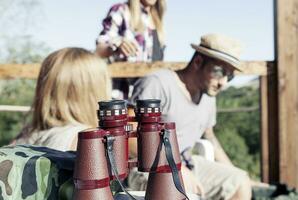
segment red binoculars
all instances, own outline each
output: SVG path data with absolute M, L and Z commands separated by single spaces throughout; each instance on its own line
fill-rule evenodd
M 148 182 L 145 197 L 146 200 L 181 200 L 188 199 L 185 193 L 181 173 L 181 162 L 174 122 L 162 122 L 161 117 L 160 100 L 154 99 L 148 99 L 146 100 L 137 100 L 135 109 L 135 117 L 128 116 L 126 102 L 122 100 L 103 101 L 99 103 L 98 117 L 99 119 L 99 127 L 85 130 L 79 133 L 78 138 L 77 155 L 74 172 L 74 180 L 75 186 L 74 199 L 78 200 L 85 199 L 92 200 L 94 199 L 113 200 L 113 196 L 110 187 L 110 180 L 117 180 L 123 191 L 127 193 L 128 197 L 132 199 L 138 199 L 127 192 L 121 182 L 128 176 L 130 163 L 128 159 L 128 137 L 137 137 L 138 155 L 138 159 L 136 165 L 141 172 L 149 172 Z M 129 122 L 138 122 L 137 130 L 133 130 Z

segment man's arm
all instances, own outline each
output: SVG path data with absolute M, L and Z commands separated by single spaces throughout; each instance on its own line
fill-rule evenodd
M 210 141 L 214 147 L 215 156 L 215 160 L 219 162 L 224 163 L 229 165 L 233 165 L 231 161 L 223 149 L 216 136 L 214 133 L 213 128 L 208 128 L 205 132 L 203 136 L 203 138 L 204 138 Z

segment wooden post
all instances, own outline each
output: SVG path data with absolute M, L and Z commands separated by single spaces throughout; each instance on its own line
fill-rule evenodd
M 279 159 L 279 149 L 278 126 L 278 106 L 277 99 L 278 101 L 277 86 L 277 82 L 276 63 L 268 63 L 268 71 L 267 76 L 260 76 L 260 94 L 261 116 L 261 162 L 261 167 L 262 181 L 269 183 L 275 183 L 279 181 L 279 165 L 278 167 Z
M 263 182 L 269 183 L 269 139 L 268 135 L 269 131 L 269 127 L 268 119 L 269 121 L 268 110 L 268 95 L 267 97 L 268 89 L 267 76 L 260 76 L 260 80 L 259 78 L 260 84 L 260 111 L 261 117 L 260 115 L 261 138 L 261 177 Z
M 275 0 L 276 16 L 276 36 L 275 34 L 276 44 L 277 74 L 278 74 L 278 113 L 274 113 L 278 115 L 278 121 L 279 155 L 278 153 L 279 158 L 277 163 L 279 170 L 279 182 L 288 184 L 289 186 L 298 188 L 298 0 Z

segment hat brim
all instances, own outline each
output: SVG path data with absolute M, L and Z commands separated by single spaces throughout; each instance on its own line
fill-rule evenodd
M 222 53 L 218 51 L 215 51 L 199 45 L 191 44 L 192 48 L 194 48 L 196 51 L 201 53 L 206 56 L 220 60 L 232 66 L 235 70 L 242 71 L 244 70 L 241 67 L 241 62 L 233 57 L 226 54 Z

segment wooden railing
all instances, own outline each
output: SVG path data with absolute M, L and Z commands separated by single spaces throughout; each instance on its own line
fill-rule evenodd
M 154 71 L 163 68 L 168 68 L 174 70 L 183 69 L 187 64 L 186 62 L 165 62 L 143 63 L 134 63 L 120 62 L 118 63 L 114 63 L 108 66 L 110 73 L 113 78 L 130 77 L 141 77 Z M 36 79 L 38 75 L 40 68 L 40 64 L 0 64 L 0 79 L 26 78 L 29 79 Z M 242 64 L 243 72 L 236 72 L 236 74 L 252 74 L 256 75 L 263 76 L 267 75 L 268 71 L 267 62 L 243 62 Z M 26 106 L 6 105 L 0 105 L 0 111 L 21 112 L 26 112 L 30 110 L 30 106 Z M 235 112 L 235 110 L 218 110 L 218 112 Z M 247 108 L 242 108 L 239 110 L 246 110 Z M 248 108 L 250 111 L 251 109 L 255 110 L 255 108 Z
M 111 64 L 108 68 L 112 77 L 116 78 L 125 77 L 141 77 L 149 73 L 162 68 L 168 68 L 174 70 L 180 69 L 184 68 L 187 64 L 186 62 L 165 62 L 143 63 L 124 63 L 120 62 Z M 36 79 L 38 75 L 40 68 L 40 64 L 0 64 L 0 79 L 23 78 Z M 259 62 L 243 62 L 242 67 L 244 68 L 244 72 L 237 74 L 253 74 L 263 76 L 268 74 L 267 62 Z

